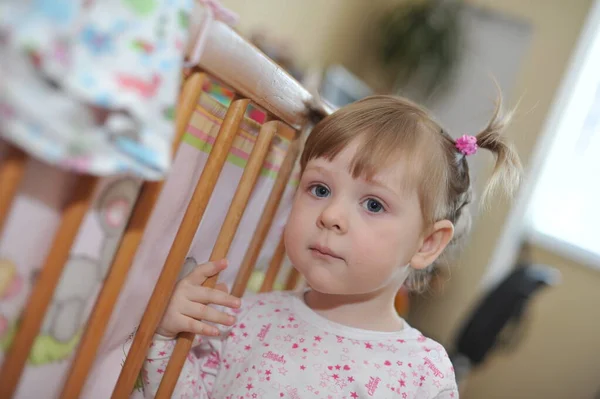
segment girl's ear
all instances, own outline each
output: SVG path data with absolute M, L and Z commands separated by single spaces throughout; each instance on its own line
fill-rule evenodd
M 434 263 L 436 259 L 440 256 L 451 240 L 454 234 L 454 225 L 448 220 L 443 220 L 435 223 L 424 239 L 421 246 L 410 262 L 411 267 L 415 269 L 423 269 Z

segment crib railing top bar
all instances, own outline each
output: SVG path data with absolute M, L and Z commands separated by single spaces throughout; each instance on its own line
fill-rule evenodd
M 316 102 L 313 97 L 304 87 L 273 61 L 253 45 L 224 23 L 214 20 L 210 25 L 206 44 L 199 63 L 200 67 L 233 88 L 237 92 L 247 97 L 260 106 L 295 128 L 299 128 L 307 122 L 310 115 L 310 109 L 319 114 L 327 115 L 330 111 L 327 106 Z

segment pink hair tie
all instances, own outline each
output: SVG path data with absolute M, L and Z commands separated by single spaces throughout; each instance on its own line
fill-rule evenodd
M 466 156 L 471 155 L 476 153 L 478 148 L 477 142 L 477 138 L 474 136 L 468 135 L 464 135 L 459 138 L 455 140 L 455 146 L 460 152 Z

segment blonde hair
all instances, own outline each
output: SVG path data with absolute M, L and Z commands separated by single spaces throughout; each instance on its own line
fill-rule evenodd
M 470 216 L 468 206 L 473 198 L 467 158 L 457 150 L 454 139 L 433 119 L 427 110 L 404 98 L 393 96 L 379 95 L 369 97 L 343 107 L 324 119 L 316 125 L 307 140 L 300 162 L 302 172 L 310 159 L 323 158 L 331 160 L 348 145 L 356 139 L 360 139 L 359 146 L 351 163 L 351 172 L 354 177 L 363 176 L 369 179 L 381 168 L 401 159 L 409 173 L 405 188 L 416 188 L 426 226 L 430 226 L 438 220 L 449 220 L 455 225 L 455 234 L 449 246 L 455 246 L 461 242 L 470 229 Z M 501 189 L 509 196 L 513 194 L 520 182 L 521 164 L 517 154 L 501 134 L 508 121 L 501 113 L 501 101 L 499 99 L 489 124 L 476 137 L 478 147 L 490 151 L 496 158 L 495 167 L 482 197 L 484 202 Z M 409 276 L 407 284 L 413 291 L 425 289 L 434 264 L 423 270 L 413 270 Z

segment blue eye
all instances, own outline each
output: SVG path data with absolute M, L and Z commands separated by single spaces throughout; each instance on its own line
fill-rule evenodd
M 323 198 L 327 197 L 330 193 L 329 189 L 323 185 L 319 184 L 316 184 L 312 186 L 311 185 L 310 190 L 311 194 L 318 198 Z
M 384 208 L 382 204 L 378 201 L 374 199 L 368 199 L 363 202 L 363 204 L 364 208 L 368 210 L 369 212 L 374 213 L 380 213 L 384 211 Z

